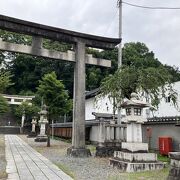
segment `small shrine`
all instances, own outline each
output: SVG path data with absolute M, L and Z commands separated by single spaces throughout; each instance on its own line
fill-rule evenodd
M 40 133 L 35 139 L 36 142 L 46 142 L 47 140 L 47 135 L 45 134 L 46 132 L 46 124 L 48 123 L 47 116 L 47 107 L 46 105 L 42 105 L 41 111 L 39 112 L 40 116 L 39 124 L 40 126 Z
M 126 113 L 126 117 L 122 120 L 127 125 L 126 136 L 126 142 L 122 142 L 121 147 L 121 151 L 115 151 L 114 154 L 114 158 L 110 158 L 110 164 L 117 167 L 122 170 L 127 172 L 131 172 L 142 171 L 160 169 L 164 168 L 165 164 L 157 161 L 157 154 L 148 152 L 148 143 L 143 143 L 142 140 L 142 124 L 147 121 L 147 119 L 143 117 L 143 108 L 150 107 L 150 104 L 148 104 L 140 100 L 139 99 L 137 94 L 136 93 L 132 93 L 131 95 L 131 99 L 126 101 L 120 106 L 125 109 Z

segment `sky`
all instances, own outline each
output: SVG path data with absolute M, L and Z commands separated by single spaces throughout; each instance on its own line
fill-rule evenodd
M 109 37 L 118 37 L 118 17 L 117 0 L 0 0 L 0 14 L 34 22 L 57 27 L 85 33 Z M 123 4 L 123 9 L 122 40 L 123 44 L 127 42 L 144 42 L 150 50 L 154 52 L 156 57 L 164 64 L 173 65 L 180 68 L 180 10 L 151 10 L 132 7 Z M 170 0 L 123 0 L 126 2 L 147 6 L 179 7 L 180 7 L 180 1 L 174 0 L 168 1 Z

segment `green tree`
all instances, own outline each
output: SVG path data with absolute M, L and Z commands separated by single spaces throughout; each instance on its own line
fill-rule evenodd
M 27 102 L 23 102 L 23 103 L 15 108 L 15 115 L 19 118 L 20 118 L 23 116 L 21 115 L 25 113 L 26 119 L 32 119 L 33 116 L 38 116 L 38 112 L 40 111 L 40 107 L 34 104 L 30 104 Z
M 132 42 L 128 43 L 125 43 L 123 49 L 123 65 L 132 66 L 134 66 L 138 68 L 143 67 L 143 68 L 152 67 L 157 67 L 162 66 L 161 62 L 156 58 L 155 57 L 154 53 L 148 49 L 148 48 L 144 43 L 136 42 Z
M 117 70 L 114 74 L 109 76 L 104 79 L 102 83 L 100 88 L 101 90 L 101 95 L 99 96 L 107 96 L 111 99 L 115 99 L 115 107 L 113 108 L 118 108 L 118 107 L 121 103 L 124 98 L 130 98 L 131 93 L 133 92 L 140 93 L 145 96 L 148 94 L 150 96 L 152 105 L 157 107 L 161 99 L 166 97 L 167 96 L 166 92 L 169 92 L 168 96 L 171 96 L 172 101 L 173 99 L 174 104 L 176 104 L 176 98 L 177 94 L 173 89 L 171 84 L 172 80 L 172 77 L 164 67 L 154 68 L 153 67 L 147 68 L 139 68 L 139 69 L 133 66 L 125 66 L 120 69 Z
M 9 71 L 5 71 L 1 69 L 0 74 L 0 93 L 2 93 L 10 86 L 14 84 L 11 82 L 11 80 L 12 76 Z
M 9 106 L 7 101 L 1 94 L 0 97 L 0 115 L 2 115 L 9 111 Z
M 52 118 L 59 116 L 59 115 L 63 115 L 70 112 L 72 109 L 72 100 L 69 99 L 69 97 L 68 93 L 65 89 L 64 85 L 63 85 L 62 81 L 58 80 L 56 75 L 55 72 L 51 72 L 53 73 L 45 74 L 42 79 L 41 81 L 40 79 L 39 85 L 37 89 L 38 90 L 37 92 L 43 99 L 43 100 L 48 107 L 48 111 L 51 118 L 54 117 Z

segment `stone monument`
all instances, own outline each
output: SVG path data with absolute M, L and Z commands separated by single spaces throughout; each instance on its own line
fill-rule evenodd
M 39 124 L 40 126 L 40 134 L 36 137 L 35 141 L 38 142 L 46 142 L 47 140 L 47 135 L 45 134 L 46 128 L 46 124 L 48 123 L 47 116 L 47 107 L 46 105 L 42 105 L 41 111 L 39 112 L 40 116 Z
M 37 122 L 37 121 L 36 117 L 33 117 L 32 120 L 31 125 L 32 123 L 32 129 L 30 133 L 27 137 L 29 138 L 30 137 L 36 137 L 36 133 L 35 129 Z
M 142 140 L 142 124 L 148 120 L 146 119 L 142 116 L 143 108 L 148 107 L 151 105 L 139 100 L 138 96 L 135 92 L 131 94 L 131 99 L 124 102 L 120 107 L 125 108 L 126 112 L 126 117 L 121 121 L 123 121 L 127 124 L 126 141 L 127 142 L 122 142 L 121 151 L 115 151 L 114 154 L 114 158 L 110 158 L 110 164 L 117 167 L 122 170 L 127 172 L 131 172 L 142 171 L 160 169 L 164 168 L 165 164 L 157 161 L 157 154 L 148 152 L 148 143 L 143 143 Z

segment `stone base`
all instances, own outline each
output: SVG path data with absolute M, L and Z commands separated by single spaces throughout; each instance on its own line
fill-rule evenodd
M 67 149 L 67 155 L 73 157 L 87 157 L 91 156 L 91 153 L 89 149 L 83 148 L 84 149 L 77 148 L 73 148 L 71 147 Z
M 124 151 L 135 152 L 146 152 L 144 153 L 148 152 L 148 143 L 134 143 L 126 142 L 122 142 L 122 148 Z
M 170 163 L 170 169 L 169 174 L 167 180 L 179 180 L 180 178 L 180 152 L 171 152 L 170 154 L 169 152 L 169 156 L 171 160 Z
M 33 138 L 37 136 L 36 133 L 37 132 L 30 132 L 30 134 L 28 134 L 27 138 Z
M 116 167 L 122 171 L 129 172 L 139 172 L 143 171 L 154 170 L 163 169 L 165 167 L 165 163 L 159 162 L 137 162 L 139 163 L 131 162 L 123 161 L 117 158 L 118 159 L 114 158 L 111 158 L 110 161 L 110 165 L 113 165 L 111 166 Z
M 47 142 L 48 137 L 45 135 L 39 135 L 35 138 L 35 142 Z
M 119 146 L 108 146 L 102 147 L 98 146 L 97 145 L 96 150 L 95 156 L 102 157 L 112 157 L 113 156 L 115 151 L 120 151 L 121 149 L 121 147 Z
M 151 170 L 162 169 L 165 167 L 165 163 L 159 162 L 157 160 L 157 154 L 153 153 L 135 153 L 131 152 L 115 151 L 114 154 L 114 158 L 111 158 L 110 161 L 110 165 L 113 165 L 111 166 L 116 167 L 123 171 L 130 172 L 137 172 Z
M 135 153 L 125 152 L 119 151 L 115 151 L 114 154 L 114 158 L 117 158 L 123 161 L 134 162 L 157 162 L 157 154 L 153 153 Z

